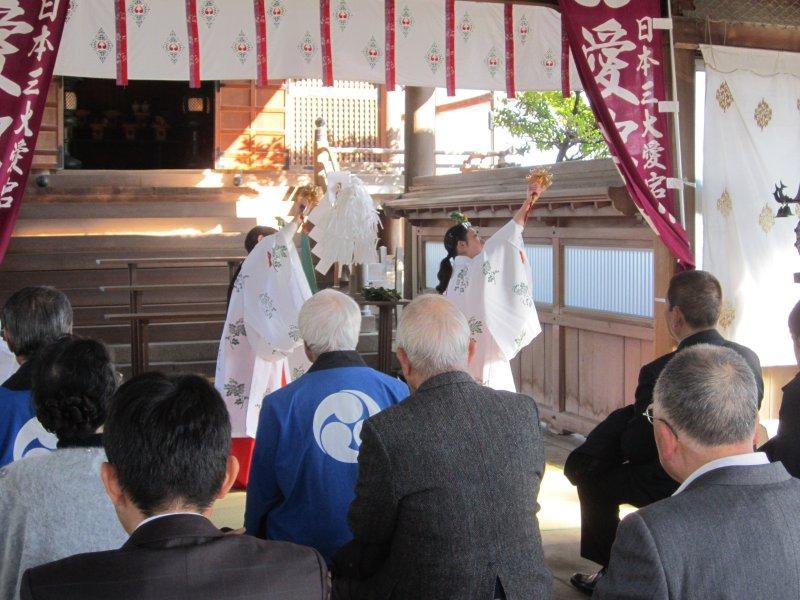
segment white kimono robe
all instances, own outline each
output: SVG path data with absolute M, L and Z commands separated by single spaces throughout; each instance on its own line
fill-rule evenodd
M 469 367 L 470 374 L 479 382 L 498 390 L 516 391 L 509 361 L 542 331 L 533 299 L 532 273 L 526 257 L 522 234 L 523 228 L 512 220 L 487 240 L 481 253 L 472 259 L 461 255 L 454 259 L 453 273 L 445 293 L 464 313 L 468 319 L 473 338 L 476 342 L 476 353 Z
M 246 258 L 234 285 L 217 359 L 215 385 L 222 395 L 230 412 L 233 438 L 255 437 L 261 405 L 265 396 L 303 374 L 310 364 L 305 356 L 297 325 L 299 310 L 311 294 L 293 239 L 296 229 L 296 224 L 290 224 L 282 230 L 263 239 Z

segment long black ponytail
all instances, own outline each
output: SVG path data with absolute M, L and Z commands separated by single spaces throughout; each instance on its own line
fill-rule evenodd
M 440 284 L 435 288 L 438 293 L 443 294 L 447 289 L 453 270 L 451 260 L 457 256 L 457 245 L 459 241 L 467 241 L 468 226 L 463 224 L 457 224 L 446 231 L 444 238 L 444 244 L 447 255 L 440 263 L 440 267 L 437 276 Z

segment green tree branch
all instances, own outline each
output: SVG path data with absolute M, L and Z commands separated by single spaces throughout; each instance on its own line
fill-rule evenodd
M 516 147 L 516 152 L 527 153 L 533 146 L 542 151 L 557 150 L 556 162 L 597 158 L 609 156 L 608 150 L 597 125 L 590 107 L 584 100 L 581 92 L 576 92 L 565 99 L 560 92 L 525 92 L 514 98 L 507 99 L 496 113 L 494 119 L 496 124 L 506 128 L 520 142 Z

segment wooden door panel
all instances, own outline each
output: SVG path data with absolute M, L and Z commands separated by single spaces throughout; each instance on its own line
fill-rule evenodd
M 217 94 L 215 128 L 216 168 L 240 170 L 282 170 L 286 161 L 285 140 L 285 92 L 282 84 L 258 87 L 254 81 L 226 81 L 220 83 Z
M 48 90 L 44 112 L 32 162 L 32 169 L 47 169 L 62 168 L 63 124 L 63 87 L 61 77 L 54 77 Z
M 542 326 L 543 332 L 528 346 L 520 352 L 521 372 L 521 380 L 520 391 L 534 398 L 539 405 L 553 410 L 557 410 L 557 402 L 553 395 L 551 384 L 550 369 L 546 368 L 546 361 L 551 351 L 553 326 L 545 323 Z

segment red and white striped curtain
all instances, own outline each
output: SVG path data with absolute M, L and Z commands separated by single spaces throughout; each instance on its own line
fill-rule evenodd
M 390 90 L 396 85 L 407 85 L 507 91 L 580 89 L 580 80 L 563 47 L 560 13 L 547 7 L 446 0 L 72 0 L 56 68 L 56 75 L 115 78 L 122 86 L 130 79 L 165 80 L 187 80 L 196 85 L 200 80 L 318 78 L 330 85 L 334 79 L 386 83 Z

